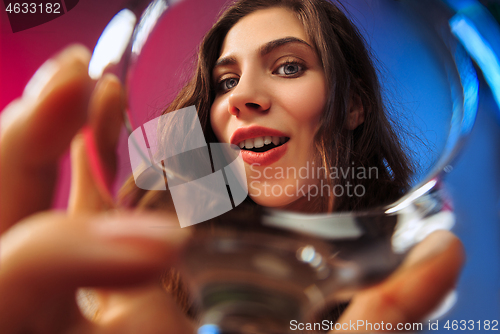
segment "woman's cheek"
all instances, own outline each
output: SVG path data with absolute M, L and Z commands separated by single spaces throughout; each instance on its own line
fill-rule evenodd
M 318 123 L 326 104 L 326 90 L 323 79 L 318 76 L 313 76 L 299 84 L 290 87 L 287 90 L 286 98 L 284 100 L 285 108 L 291 116 L 304 125 L 306 124 L 313 128 Z
M 216 100 L 212 106 L 210 112 L 210 120 L 212 128 L 217 138 L 221 142 L 229 142 L 229 137 L 227 129 L 228 128 L 231 115 L 227 112 L 224 111 L 224 103 Z

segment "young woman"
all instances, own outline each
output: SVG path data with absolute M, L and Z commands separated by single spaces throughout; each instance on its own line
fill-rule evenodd
M 122 96 L 120 85 L 114 77 L 106 76 L 98 83 L 90 97 L 91 82 L 86 73 L 89 52 L 74 46 L 47 62 L 28 85 L 22 98 L 9 105 L 2 120 L 1 162 L 2 246 L 0 273 L 0 324 L 6 333 L 31 332 L 38 333 L 79 332 L 152 333 L 162 332 L 192 333 L 192 324 L 174 301 L 157 282 L 160 274 L 173 265 L 181 247 L 187 238 L 188 230 L 176 228 L 175 216 L 98 214 L 105 207 L 90 173 L 81 134 L 73 138 L 72 151 L 74 179 L 69 214 L 32 214 L 49 208 L 57 158 L 84 122 L 90 124 L 105 163 L 110 167 L 118 133 Z M 224 13 L 202 43 L 196 74 L 167 111 L 195 104 L 208 141 L 231 142 L 243 146 L 249 180 L 264 174 L 264 168 L 321 166 L 326 167 L 379 167 L 378 179 L 320 177 L 301 179 L 271 178 L 268 182 L 288 190 L 288 194 L 266 196 L 261 183 L 249 188 L 251 201 L 260 205 L 315 212 L 364 208 L 394 200 L 406 189 L 410 168 L 384 115 L 375 73 L 358 33 L 338 9 L 326 1 L 240 1 Z M 382 284 L 358 294 L 340 321 L 401 322 L 419 321 L 431 310 L 454 284 L 463 259 L 460 243 L 445 231 L 432 235 L 416 248 L 403 268 Z M 347 187 L 347 181 L 366 186 L 366 195 L 357 197 L 314 196 L 312 201 L 291 190 L 323 182 Z M 79 314 L 74 299 L 75 288 L 82 286 L 97 286 L 100 309 L 92 323 Z M 172 209 L 168 193 L 129 191 L 126 199 L 140 207 Z M 174 274 L 163 281 L 175 297 L 183 295 Z M 167 236 L 147 228 L 152 224 L 171 227 Z M 267 137 L 271 137 L 272 149 L 263 153 L 250 151 L 252 146 L 271 145 Z
M 191 80 L 167 109 L 166 113 L 192 105 L 196 106 L 207 141 L 231 143 L 242 147 L 251 199 L 261 205 L 272 207 L 285 207 L 291 204 L 295 210 L 314 212 L 353 210 L 389 203 L 400 197 L 409 187 L 412 170 L 411 164 L 386 116 L 376 72 L 359 32 L 340 9 L 328 1 L 250 0 L 237 2 L 225 11 L 203 40 L 200 49 L 196 72 Z M 149 207 L 168 202 L 163 198 L 153 199 L 148 195 L 141 203 Z M 323 195 L 306 196 L 295 188 L 321 190 Z M 248 147 L 256 137 L 263 143 L 268 136 L 265 148 Z M 280 148 L 268 144 L 273 136 L 281 138 Z M 299 173 L 302 167 L 308 170 L 307 177 Z M 134 203 L 144 195 L 139 192 Z M 242 142 L 249 138 L 246 148 Z M 369 168 L 374 173 L 367 176 Z M 257 15 L 265 10 L 267 14 Z

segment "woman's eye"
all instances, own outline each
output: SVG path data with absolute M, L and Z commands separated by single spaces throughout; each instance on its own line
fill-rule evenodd
M 300 64 L 296 63 L 287 63 L 282 65 L 278 68 L 276 72 L 278 75 L 291 76 L 295 75 L 303 71 L 303 67 Z
M 222 80 L 219 84 L 219 90 L 223 91 L 224 92 L 229 90 L 233 88 L 238 84 L 239 80 L 236 78 L 230 78 Z

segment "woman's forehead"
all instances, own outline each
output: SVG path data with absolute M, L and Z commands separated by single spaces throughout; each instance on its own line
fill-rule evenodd
M 258 10 L 244 17 L 235 24 L 229 31 L 225 38 L 221 51 L 221 57 L 231 53 L 236 53 L 240 52 L 245 53 L 258 50 L 268 42 L 286 37 L 294 37 L 305 41 L 311 44 L 301 22 L 293 11 L 286 8 L 275 7 L 277 8 L 271 8 Z

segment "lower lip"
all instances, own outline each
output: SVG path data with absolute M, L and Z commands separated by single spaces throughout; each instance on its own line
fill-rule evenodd
M 247 163 L 251 165 L 255 165 L 266 166 L 276 162 L 283 157 L 287 150 L 288 146 L 288 141 L 282 145 L 265 152 L 256 152 L 245 150 L 241 150 L 243 160 Z

